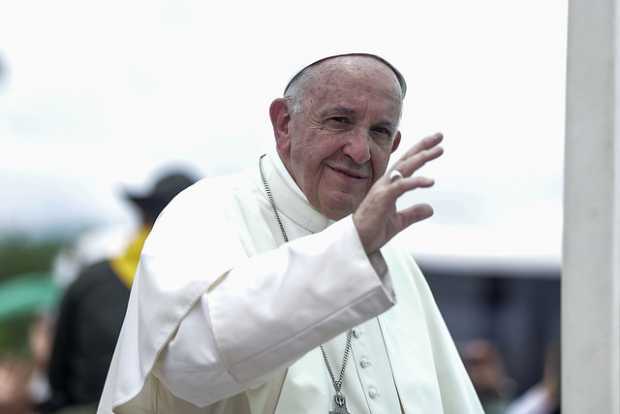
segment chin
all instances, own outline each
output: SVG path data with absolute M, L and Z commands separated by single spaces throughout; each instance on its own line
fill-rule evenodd
M 319 210 L 323 215 L 332 220 L 339 220 L 354 212 L 360 203 L 347 198 L 346 200 L 340 199 L 334 200 L 330 203 L 324 204 L 325 207 Z
M 328 212 L 322 212 L 322 214 L 331 220 L 337 221 L 347 216 L 347 215 L 351 214 L 352 211 L 330 211 Z

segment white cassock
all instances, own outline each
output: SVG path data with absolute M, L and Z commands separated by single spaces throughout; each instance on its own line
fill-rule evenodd
M 312 208 L 275 154 L 263 159 L 263 168 L 290 242 L 285 244 L 262 183 L 258 163 L 244 174 L 201 181 L 178 195 L 160 216 L 145 244 L 129 302 L 128 309 L 97 413 L 109 413 L 328 414 L 333 408 L 334 389 L 318 345 L 323 344 L 334 371 L 340 370 L 347 331 L 354 327 L 350 360 L 345 373 L 343 390 L 350 413 L 444 413 L 459 414 L 482 413 L 482 408 L 421 272 L 409 254 L 392 241 L 370 257 L 365 253 L 350 215 L 334 223 Z

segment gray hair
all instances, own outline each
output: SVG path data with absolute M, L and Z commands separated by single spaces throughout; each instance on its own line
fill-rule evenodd
M 316 77 L 315 71 L 308 67 L 306 68 L 290 83 L 285 91 L 284 97 L 287 101 L 289 110 L 292 114 L 302 112 L 302 100 L 310 80 Z

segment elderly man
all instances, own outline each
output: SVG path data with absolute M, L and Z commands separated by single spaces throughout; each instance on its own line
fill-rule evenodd
M 161 215 L 145 245 L 127 313 L 99 407 L 99 413 L 223 413 L 227 414 L 372 413 L 483 413 L 475 393 L 421 273 L 407 251 L 390 239 L 408 226 L 433 215 L 430 205 L 418 204 L 397 212 L 395 203 L 400 194 L 433 185 L 432 179 L 414 175 L 425 163 L 442 155 L 440 133 L 429 137 L 410 148 L 387 174 L 388 159 L 402 141 L 398 127 L 406 85 L 400 73 L 384 59 L 367 53 L 327 57 L 306 67 L 288 84 L 283 97 L 272 102 L 270 109 L 277 153 L 262 157 L 244 174 L 201 181 L 177 197 Z

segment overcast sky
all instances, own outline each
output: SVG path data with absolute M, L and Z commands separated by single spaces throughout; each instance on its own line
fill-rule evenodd
M 293 6 L 294 2 L 116 1 L 99 2 L 69 1 L 41 2 L 0 0 L 0 57 L 6 69 L 0 87 L 0 231 L 39 231 L 60 226 L 69 228 L 86 220 L 126 226 L 130 216 L 118 196 L 120 188 L 147 189 L 154 172 L 166 165 L 187 165 L 201 175 L 215 176 L 256 164 L 257 155 L 273 147 L 267 109 L 296 70 L 320 57 L 342 51 L 368 51 L 381 54 L 394 63 L 406 77 L 409 85 L 401 127 L 405 148 L 424 136 L 439 130 L 445 133 L 445 156 L 424 172 L 437 180 L 435 188 L 404 198 L 402 205 L 426 199 L 435 206 L 436 216 L 406 232 L 414 250 L 428 253 L 518 255 L 558 257 L 561 245 L 566 23 L 566 1 L 501 0 L 378 2 L 315 1 Z

